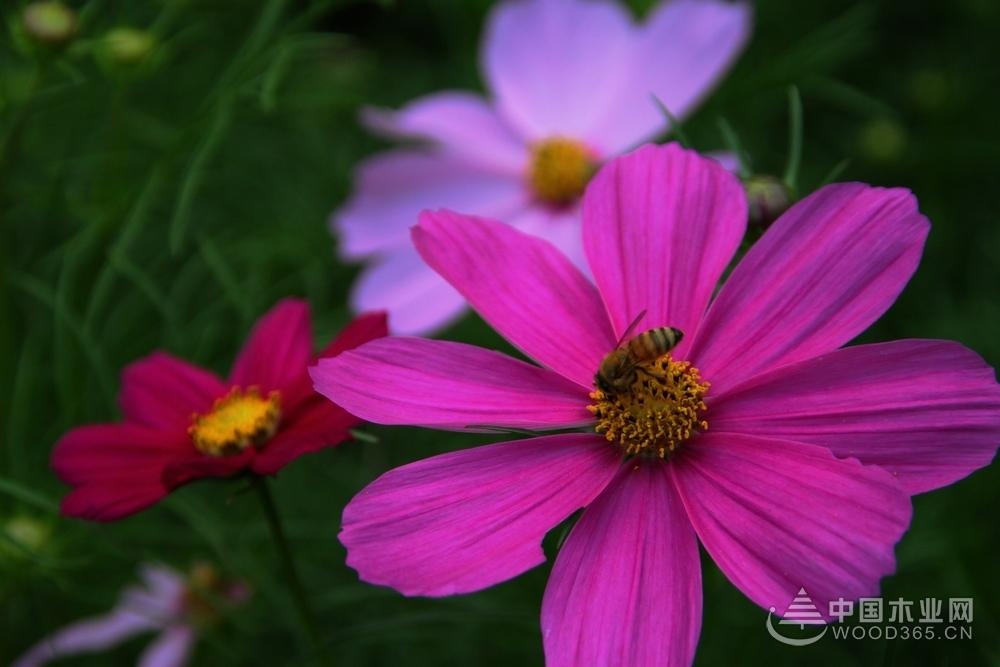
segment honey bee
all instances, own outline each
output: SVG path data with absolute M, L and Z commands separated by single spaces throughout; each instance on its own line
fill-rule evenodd
M 633 321 L 619 340 L 615 349 L 604 357 L 594 380 L 596 387 L 606 394 L 620 393 L 628 390 L 636 380 L 642 363 L 653 361 L 673 349 L 683 339 L 683 332 L 673 327 L 660 327 L 647 330 L 625 342 L 625 340 L 645 315 L 644 310 Z

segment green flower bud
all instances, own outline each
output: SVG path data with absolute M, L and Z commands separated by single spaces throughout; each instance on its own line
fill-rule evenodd
M 29 4 L 24 10 L 22 17 L 24 34 L 36 43 L 51 47 L 60 47 L 72 40 L 76 33 L 78 25 L 76 13 L 70 8 L 56 0 L 47 0 Z
M 907 150 L 908 140 L 906 129 L 900 124 L 891 118 L 878 118 L 867 123 L 861 130 L 859 137 L 860 149 L 868 159 L 878 162 L 893 162 L 899 160 Z
M 149 62 L 157 46 L 156 36 L 147 31 L 131 27 L 118 27 L 108 32 L 103 38 L 100 48 L 99 55 L 104 62 L 111 66 L 121 68 L 136 68 Z
M 45 522 L 23 515 L 19 515 L 10 518 L 0 525 L 0 529 L 7 539 L 0 540 L 0 558 L 16 559 L 29 558 L 31 553 L 37 553 L 43 551 L 48 544 L 51 536 L 51 527 Z
M 762 174 L 750 176 L 742 181 L 747 196 L 749 213 L 749 223 L 765 228 L 777 219 L 783 212 L 787 210 L 792 202 L 791 194 L 785 184 L 780 180 L 772 176 Z

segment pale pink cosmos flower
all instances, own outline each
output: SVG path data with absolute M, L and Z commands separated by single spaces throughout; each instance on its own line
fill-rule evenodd
M 37 667 L 58 659 L 79 654 L 104 652 L 136 635 L 157 631 L 158 636 L 143 652 L 137 663 L 141 667 L 182 667 L 187 664 L 200 628 L 216 619 L 220 604 L 242 603 L 249 595 L 248 589 L 241 583 L 219 579 L 213 568 L 204 564 L 195 565 L 189 578 L 169 567 L 159 564 L 146 564 L 140 567 L 141 585 L 126 588 L 112 611 L 105 615 L 77 621 L 44 638 L 15 661 L 12 667 Z
M 832 599 L 873 595 L 895 567 L 894 548 L 912 518 L 910 496 L 949 484 L 990 463 L 1000 441 L 1000 390 L 993 371 L 977 354 L 954 342 L 918 339 L 844 347 L 891 306 L 917 267 L 929 226 L 910 192 L 851 183 L 830 185 L 799 202 L 773 224 L 714 293 L 745 232 L 748 205 L 738 179 L 714 162 L 673 145 L 644 148 L 607 164 L 588 187 L 583 204 L 583 243 L 596 286 L 552 244 L 500 223 L 443 211 L 423 214 L 412 235 L 422 257 L 457 289 L 489 324 L 538 365 L 470 345 L 405 337 L 376 340 L 313 367 L 316 390 L 368 421 L 458 430 L 498 428 L 575 430 L 444 454 L 387 472 L 358 494 L 345 509 L 340 537 L 361 579 L 412 595 L 440 596 L 476 591 L 506 580 L 543 562 L 542 537 L 579 508 L 585 508 L 557 555 L 543 600 L 541 626 L 548 665 L 686 665 L 692 662 L 700 629 L 702 602 L 698 540 L 732 582 L 756 604 L 783 613 L 801 586 L 824 612 Z M 645 313 L 637 331 L 672 325 L 686 334 L 672 353 L 642 364 L 623 389 L 596 391 L 594 374 L 636 317 Z
M 664 132 L 668 126 L 654 96 L 675 116 L 683 118 L 705 97 L 742 49 L 750 32 L 750 5 L 720 0 L 670 0 L 653 9 L 640 26 L 623 6 L 610 0 L 510 0 L 500 3 L 489 16 L 482 44 L 481 63 L 489 99 L 468 92 L 448 91 L 419 98 L 398 112 L 369 110 L 365 116 L 368 126 L 388 136 L 420 140 L 424 145 L 385 152 L 368 159 L 358 168 L 355 193 L 331 220 L 344 258 L 368 262 L 352 291 L 351 304 L 357 310 L 389 310 L 393 332 L 407 334 L 437 331 L 466 311 L 461 295 L 422 262 L 410 242 L 408 231 L 422 209 L 442 207 L 497 219 L 549 240 L 580 266 L 585 265 L 579 239 L 579 195 L 598 164 Z

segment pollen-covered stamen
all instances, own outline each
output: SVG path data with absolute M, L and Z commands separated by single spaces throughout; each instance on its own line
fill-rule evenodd
M 606 393 L 598 389 L 589 395 L 596 403 L 587 407 L 597 420 L 595 430 L 608 440 L 620 446 L 627 455 L 641 455 L 651 457 L 668 458 L 697 431 L 707 429 L 708 425 L 702 416 L 707 407 L 703 399 L 710 385 L 701 379 L 699 371 L 686 361 L 675 361 L 667 354 L 651 362 L 641 363 L 636 369 L 635 379 L 627 390 Z
M 529 170 L 529 179 L 531 187 L 538 199 L 554 205 L 563 205 L 571 203 L 582 194 L 587 183 L 595 171 L 596 163 L 592 152 L 581 142 L 561 137 L 554 137 L 535 143 L 532 148 L 532 158 Z
M 280 394 L 273 390 L 266 398 L 261 396 L 257 388 L 253 387 L 245 390 L 235 386 L 226 396 L 216 401 L 209 413 L 194 415 L 188 432 L 197 449 L 206 455 L 219 457 L 236 454 L 251 446 L 261 446 L 274 435 L 280 420 Z

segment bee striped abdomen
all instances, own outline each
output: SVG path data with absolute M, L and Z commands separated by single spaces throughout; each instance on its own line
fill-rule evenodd
M 674 327 L 660 327 L 646 331 L 629 341 L 626 347 L 629 354 L 638 361 L 651 361 L 657 359 L 671 350 L 683 339 L 683 333 Z

